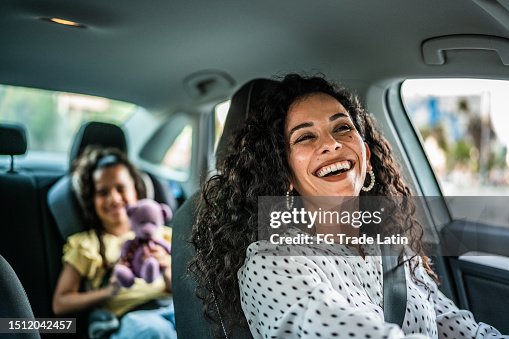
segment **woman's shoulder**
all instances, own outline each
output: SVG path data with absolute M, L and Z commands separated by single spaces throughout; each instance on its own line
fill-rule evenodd
M 416 255 L 409 258 L 405 261 L 405 267 L 407 282 L 411 288 L 423 288 L 426 293 L 436 294 L 438 288 L 438 284 L 437 286 L 438 279 L 436 275 L 431 268 L 431 263 L 429 258 L 420 256 L 421 255 Z
M 329 270 L 332 266 L 336 270 L 350 269 L 350 265 L 347 257 L 328 250 L 317 247 L 292 245 L 275 245 L 267 241 L 262 240 L 251 243 L 246 250 L 246 257 L 242 269 L 260 269 L 277 268 L 276 270 L 284 269 L 293 270 L 300 274 L 296 268 L 309 267 L 315 272 Z

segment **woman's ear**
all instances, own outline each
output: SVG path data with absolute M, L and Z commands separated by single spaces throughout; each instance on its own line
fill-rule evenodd
M 372 169 L 371 160 L 370 162 L 371 153 L 369 145 L 365 142 L 364 141 L 366 153 L 366 167 L 367 171 L 371 171 Z

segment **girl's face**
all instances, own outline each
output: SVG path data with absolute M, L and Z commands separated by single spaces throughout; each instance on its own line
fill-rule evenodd
M 349 114 L 339 101 L 325 93 L 315 93 L 298 100 L 291 105 L 285 121 L 285 137 L 289 145 L 288 160 L 292 173 L 291 184 L 301 196 L 358 196 L 363 185 L 367 171 L 371 170 L 369 147 L 362 139 L 355 127 Z
M 128 217 L 126 211 L 126 206 L 137 203 L 137 193 L 135 188 L 134 181 L 125 165 L 120 164 L 115 165 L 96 170 L 93 174 L 93 178 L 95 189 L 94 204 L 97 215 L 106 229 L 121 225 L 128 223 Z

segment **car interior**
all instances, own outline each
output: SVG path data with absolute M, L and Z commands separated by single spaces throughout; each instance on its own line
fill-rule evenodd
M 187 274 L 187 264 L 195 253 L 189 242 L 203 184 L 216 170 L 216 163 L 225 155 L 230 137 L 244 122 L 254 102 L 285 74 L 323 75 L 356 93 L 390 142 L 414 195 L 423 198 L 423 213 L 426 224 L 425 242 L 432 250 L 433 269 L 439 275 L 441 291 L 460 307 L 470 310 L 477 320 L 492 325 L 504 334 L 509 332 L 509 216 L 507 209 L 509 190 L 509 6 L 508 0 L 396 0 L 389 2 L 375 0 L 310 2 L 301 0 L 239 2 L 223 1 L 81 1 L 26 1 L 4 0 L 0 6 L 0 149 L 0 318 L 54 318 L 52 299 L 62 262 L 62 247 L 69 236 L 87 228 L 71 175 L 74 161 L 88 144 L 120 148 L 141 171 L 148 197 L 171 206 L 173 299 L 178 337 L 183 338 L 206 338 L 214 335 L 195 293 L 196 283 Z M 86 314 L 78 314 L 77 332 L 59 337 L 86 338 Z M 0 337 L 49 337 L 52 333 L 0 333 Z M 230 338 L 251 337 L 247 328 L 235 328 Z

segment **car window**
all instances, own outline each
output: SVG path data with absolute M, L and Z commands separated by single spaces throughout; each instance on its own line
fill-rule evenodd
M 189 123 L 184 126 L 174 141 L 165 154 L 163 159 L 161 165 L 167 169 L 178 172 L 183 173 L 187 176 L 189 174 L 191 166 L 192 152 L 193 130 L 192 125 Z
M 227 100 L 216 105 L 214 109 L 214 151 L 216 150 L 219 140 L 223 132 L 225 122 L 228 112 L 230 105 L 230 100 Z
M 83 123 L 89 121 L 98 121 L 112 123 L 119 125 L 123 124 L 139 107 L 135 105 L 110 99 L 85 95 L 37 89 L 4 85 L 0 85 L 0 121 L 23 124 L 27 131 L 28 145 L 29 151 L 39 151 L 57 153 L 66 153 L 70 148 L 74 135 Z
M 440 185 L 443 195 L 448 196 L 509 196 L 508 146 L 509 142 L 509 81 L 474 79 L 415 79 L 405 81 L 401 88 L 401 96 L 406 110 L 420 136 L 423 147 Z M 509 213 L 506 208 L 493 207 L 493 211 L 478 212 L 484 221 L 489 220 L 506 226 L 509 222 Z M 454 203 L 449 206 L 453 214 L 457 217 L 460 211 L 455 210 Z M 463 211 L 467 200 L 463 197 L 461 205 Z M 498 199 L 492 199 L 494 203 Z

